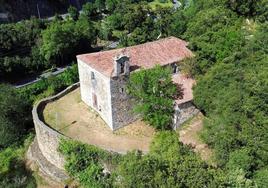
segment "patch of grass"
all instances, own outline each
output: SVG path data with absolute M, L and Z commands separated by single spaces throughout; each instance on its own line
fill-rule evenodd
M 173 6 L 173 2 L 172 4 L 171 0 L 165 0 L 167 1 L 163 3 L 159 0 L 155 0 L 149 3 L 149 4 L 152 9 L 155 10 L 158 6 L 162 8 L 172 8 Z

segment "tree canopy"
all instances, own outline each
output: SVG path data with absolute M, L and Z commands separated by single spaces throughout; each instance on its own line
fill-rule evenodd
M 153 68 L 148 70 L 141 70 L 137 72 L 131 74 L 129 79 L 128 88 L 129 94 L 135 98 L 137 102 L 134 108 L 134 111 L 141 114 L 142 118 L 157 129 L 169 129 L 172 122 L 172 119 L 174 110 L 173 106 L 174 98 L 181 95 L 180 87 L 175 85 L 172 80 L 170 67 L 164 68 L 158 65 Z
M 31 120 L 31 114 L 29 114 L 30 110 L 29 109 L 31 108 L 21 96 L 10 86 L 2 84 L 0 84 L 0 107 L 1 111 L 0 116 L 0 150 L 3 148 L 7 147 L 19 140 L 23 135 L 27 129 L 27 126 Z

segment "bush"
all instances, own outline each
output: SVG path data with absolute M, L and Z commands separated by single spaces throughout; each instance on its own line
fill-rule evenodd
M 25 134 L 27 130 L 27 126 L 30 124 L 31 120 L 31 107 L 19 94 L 14 88 L 8 85 L 0 84 L 0 112 L 1 110 L 0 117 L 0 149 L 3 148 L 7 147 L 16 142 Z
M 18 146 L 12 146 L 0 151 L 0 187 L 10 188 L 19 187 L 23 187 L 32 188 L 37 187 L 36 181 L 35 180 L 31 172 L 27 168 L 25 164 L 24 157 L 26 150 L 27 150 L 30 143 L 33 139 L 32 135 L 28 136 L 27 136 L 25 140 L 24 145 Z
M 85 187 L 168 187 L 217 187 L 220 182 L 217 178 L 218 172 L 207 165 L 187 147 L 183 146 L 179 141 L 176 132 L 166 131 L 157 133 L 153 141 L 149 154 L 145 155 L 138 151 L 134 151 L 122 156 L 104 151 L 95 147 L 69 140 L 62 140 L 59 149 L 62 152 L 66 159 L 65 169 Z M 111 164 L 115 167 L 108 169 L 110 173 L 106 174 L 102 171 L 104 166 L 111 166 L 107 164 Z
M 62 140 L 59 147 L 59 151 L 65 156 L 66 160 L 65 168 L 69 174 L 78 179 L 81 184 L 85 187 L 111 187 L 111 179 L 109 175 L 105 173 L 103 168 L 104 164 L 110 163 L 114 157 L 116 162 L 118 159 L 117 155 L 114 156 L 110 153 L 93 146 L 82 144 L 79 142 L 68 140 Z
M 65 72 L 57 76 L 53 76 L 46 79 L 42 79 L 42 80 L 36 83 L 29 86 L 24 87 L 19 90 L 21 96 L 31 104 L 43 98 L 50 96 L 59 92 L 68 86 L 75 83 L 79 81 L 78 74 L 78 68 L 77 64 L 73 65 L 71 66 L 73 67 L 68 68 Z

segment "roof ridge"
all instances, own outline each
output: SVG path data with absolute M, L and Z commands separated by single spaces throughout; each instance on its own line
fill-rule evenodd
M 161 38 L 157 40 L 153 41 L 146 42 L 144 43 L 131 46 L 125 47 L 109 50 L 102 51 L 90 53 L 80 54 L 75 57 L 77 57 L 85 55 L 89 55 L 92 54 L 92 55 L 100 53 L 104 53 L 108 51 L 112 52 L 122 50 L 126 51 L 131 48 L 135 48 L 141 46 L 145 46 L 152 43 L 158 43 L 162 41 L 164 41 L 168 39 L 174 39 L 178 41 L 185 42 L 187 45 L 187 42 L 181 39 L 177 38 L 173 36 L 168 36 L 170 37 Z
M 110 77 L 113 70 L 113 58 L 122 53 L 130 57 L 130 66 L 149 68 L 153 67 L 157 62 L 163 65 L 181 61 L 182 59 L 193 56 L 193 53 L 187 47 L 187 42 L 181 39 L 172 36 L 164 38 L 158 40 L 145 43 L 133 46 L 122 48 L 104 51 L 79 55 L 77 55 L 77 59 L 89 65 L 93 68 L 101 72 L 105 75 Z

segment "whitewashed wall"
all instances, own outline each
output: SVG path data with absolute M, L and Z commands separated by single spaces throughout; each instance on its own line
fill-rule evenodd
M 80 83 L 81 97 L 82 101 L 84 102 L 99 113 L 102 118 L 108 125 L 111 129 L 113 129 L 112 116 L 111 101 L 110 84 L 110 78 L 105 76 L 88 65 L 80 60 L 78 60 L 78 67 Z M 98 103 L 98 108 L 95 108 L 93 104 L 93 98 L 92 94 L 93 92 L 96 94 Z M 91 72 L 94 72 L 95 78 L 94 82 L 91 80 Z

